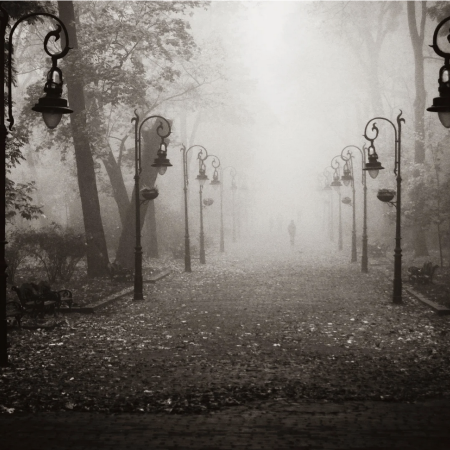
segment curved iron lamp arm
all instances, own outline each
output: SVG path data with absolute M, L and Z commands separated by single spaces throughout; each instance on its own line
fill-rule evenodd
M 450 21 L 450 16 L 441 21 L 436 28 L 433 35 L 433 44 L 429 46 L 432 47 L 436 54 L 437 54 L 445 59 L 445 65 L 448 66 L 450 62 L 450 53 L 444 51 L 440 49 L 438 45 L 437 40 L 439 32 L 443 26 L 446 22 Z M 450 34 L 448 37 L 447 35 L 447 39 L 450 43 Z
M 49 13 L 42 12 L 40 13 L 34 13 L 28 14 L 18 19 L 11 29 L 9 34 L 8 47 L 8 52 L 9 58 L 7 62 L 8 68 L 8 116 L 7 120 L 10 124 L 8 129 L 12 130 L 14 123 L 14 119 L 12 111 L 12 62 L 14 50 L 12 41 L 14 32 L 18 25 L 29 18 L 42 16 L 51 18 L 58 22 L 57 29 L 48 32 L 44 40 L 44 50 L 52 59 L 52 69 L 57 69 L 57 60 L 62 58 L 67 55 L 67 54 L 71 48 L 69 45 L 69 36 L 66 27 L 59 17 Z M 53 54 L 48 48 L 48 42 L 53 36 L 57 42 L 60 37 L 61 30 L 64 30 L 65 46 L 61 52 Z M 2 20 L 8 21 L 9 15 L 4 8 L 0 4 L 0 9 L 3 14 Z M 62 81 L 62 75 L 58 68 L 58 70 Z
M 337 155 L 331 159 L 330 167 L 334 170 L 333 179 L 333 181 L 338 180 L 339 180 L 340 176 L 340 164 L 338 159 L 341 158 L 341 155 Z
M 400 143 L 401 127 L 401 122 L 405 123 L 405 119 L 401 117 L 403 112 L 400 109 L 400 112 L 396 119 L 397 123 L 397 128 L 392 121 L 386 118 L 382 117 L 377 117 L 373 118 L 366 124 L 363 137 L 364 136 L 370 143 L 369 147 L 367 148 L 369 155 L 371 150 L 373 151 L 375 156 L 377 156 L 374 144 L 374 142 L 378 136 L 379 132 L 378 128 L 376 124 L 375 120 L 383 120 L 391 124 L 394 130 L 395 146 L 395 159 L 394 174 L 397 175 L 400 173 L 401 157 L 399 150 Z M 375 133 L 375 137 L 371 138 L 367 135 L 368 127 L 371 122 L 373 122 L 372 129 Z
M 158 135 L 161 139 L 160 148 L 158 151 L 158 157 L 163 153 L 167 153 L 167 146 L 165 140 L 171 133 L 171 128 L 170 124 L 167 119 L 161 116 L 157 115 L 152 115 L 147 117 L 140 123 L 140 117 L 136 110 L 134 110 L 135 116 L 131 120 L 131 122 L 135 122 L 135 126 L 136 148 L 138 149 L 136 161 L 137 165 L 136 166 L 138 173 L 140 174 L 142 170 L 141 163 L 141 131 L 143 126 L 148 120 L 155 119 L 159 119 L 160 121 L 156 131 Z M 167 126 L 167 131 L 168 132 L 164 133 L 164 128 L 163 124 Z M 164 150 L 161 149 L 164 145 Z
M 196 144 L 191 146 L 187 149 L 183 144 L 180 149 L 183 153 L 183 158 L 184 162 L 183 166 L 184 174 L 184 178 L 186 182 L 186 187 L 189 183 L 188 171 L 187 164 L 187 156 L 190 150 L 194 149 L 195 148 L 200 148 L 201 150 L 199 154 L 203 152 L 207 155 L 207 151 L 205 147 L 204 147 L 200 145 Z M 199 159 L 199 156 L 196 158 Z

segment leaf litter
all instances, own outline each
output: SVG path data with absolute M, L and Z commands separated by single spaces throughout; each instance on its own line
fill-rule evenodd
M 195 271 L 187 276 L 179 265 L 172 264 L 173 274 L 154 285 L 146 285 L 146 301 L 135 303 L 129 295 L 94 315 L 72 315 L 52 329 L 22 330 L 10 329 L 10 367 L 0 369 L 0 413 L 7 414 L 24 411 L 64 411 L 203 413 L 226 407 L 277 399 L 297 401 L 335 401 L 356 400 L 409 401 L 450 395 L 448 318 L 437 316 L 406 295 L 403 306 L 392 305 L 390 297 L 391 283 L 375 272 L 362 276 L 355 266 L 331 264 L 324 258 L 281 258 L 272 265 L 259 258 L 228 261 L 224 256 L 212 255 L 208 266 L 195 266 Z

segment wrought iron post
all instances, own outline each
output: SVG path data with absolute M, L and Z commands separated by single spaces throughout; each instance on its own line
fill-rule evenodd
M 161 175 L 165 174 L 166 168 L 172 166 L 167 158 L 167 147 L 165 140 L 171 133 L 171 127 L 169 122 L 163 116 L 154 115 L 147 117 L 141 121 L 135 109 L 135 116 L 130 120 L 135 123 L 135 176 L 134 174 L 135 185 L 134 189 L 135 193 L 135 247 L 134 294 L 133 300 L 143 300 L 142 252 L 141 239 L 140 206 L 141 208 L 140 189 L 140 175 L 142 170 L 141 159 L 141 133 L 143 125 L 148 121 L 152 119 L 157 119 L 160 121 L 156 131 L 161 140 L 160 146 L 157 157 L 152 165 L 153 167 L 157 167 Z M 165 133 L 164 128 L 168 128 Z
M 3 167 L 0 182 L 0 208 L 1 212 L 0 227 L 0 311 L 0 366 L 4 367 L 8 365 L 6 309 L 7 267 L 5 254 L 6 236 L 6 142 L 8 133 L 5 122 L 5 80 L 8 85 L 8 119 L 10 131 L 15 123 L 12 111 L 12 59 L 14 50 L 13 43 L 13 33 L 20 23 L 32 17 L 42 16 L 51 18 L 57 22 L 57 29 L 49 32 L 44 39 L 44 51 L 52 58 L 52 67 L 47 75 L 47 81 L 44 88 L 46 94 L 32 109 L 43 114 L 44 121 L 49 128 L 55 128 L 59 122 L 61 115 L 73 112 L 67 105 L 67 101 L 61 98 L 63 84 L 61 71 L 57 66 L 57 60 L 66 56 L 70 49 L 68 32 L 63 22 L 57 16 L 45 12 L 28 14 L 18 19 L 11 28 L 7 47 L 5 36 L 9 21 L 9 15 L 5 8 L 0 3 L 0 29 L 1 37 L 0 68 L 2 75 L 0 90 L 0 157 L 3 162 Z M 53 54 L 49 50 L 47 44 L 52 37 L 56 40 L 60 38 L 61 30 L 64 32 L 65 44 L 60 53 Z M 5 67 L 8 71 L 8 76 L 5 75 Z
M 402 116 L 402 110 L 397 117 L 397 128 L 392 121 L 383 117 L 376 117 L 370 120 L 365 127 L 364 136 L 370 143 L 368 150 L 369 161 L 365 166 L 364 170 L 367 170 L 373 173 L 373 177 L 377 176 L 379 170 L 384 169 L 378 161 L 378 156 L 375 151 L 374 140 L 378 137 L 379 131 L 374 121 L 379 120 L 383 120 L 391 124 L 394 130 L 394 150 L 395 156 L 394 173 L 396 176 L 397 192 L 397 196 L 395 204 L 396 208 L 396 230 L 395 239 L 394 262 L 393 300 L 393 303 L 399 304 L 402 303 L 402 259 L 401 236 L 401 202 L 402 198 L 401 185 L 402 181 L 401 174 L 401 123 L 406 121 Z M 372 130 L 376 135 L 372 138 L 368 137 L 367 133 L 369 124 L 373 122 Z

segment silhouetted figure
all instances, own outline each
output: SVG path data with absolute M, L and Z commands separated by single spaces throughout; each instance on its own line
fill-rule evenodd
M 290 242 L 291 246 L 294 246 L 295 242 L 296 226 L 293 220 L 292 219 L 288 226 L 288 231 L 290 238 Z

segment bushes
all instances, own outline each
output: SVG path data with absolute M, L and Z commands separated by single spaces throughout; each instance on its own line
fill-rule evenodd
M 86 246 L 84 236 L 69 229 L 64 230 L 58 225 L 54 223 L 52 225 L 38 230 L 17 230 L 11 234 L 11 242 L 7 245 L 6 250 L 7 260 L 9 265 L 8 272 L 12 283 L 18 266 L 27 256 L 31 256 L 37 260 L 41 264 L 47 275 L 48 280 L 51 284 L 58 279 L 69 282 L 79 261 L 85 256 L 86 250 Z
M 29 253 L 26 247 L 25 242 L 25 233 L 20 230 L 15 230 L 8 234 L 7 240 L 7 244 L 5 248 L 5 255 L 8 266 L 6 271 L 8 275 L 9 281 L 12 284 L 14 284 L 15 275 L 20 264 L 25 260 Z

